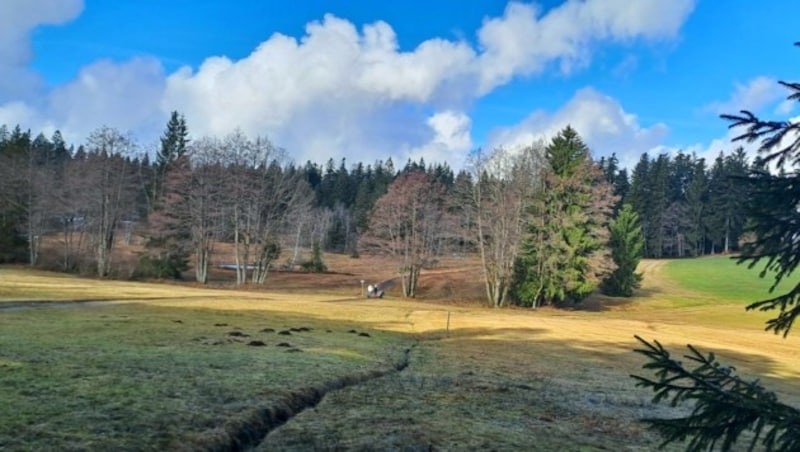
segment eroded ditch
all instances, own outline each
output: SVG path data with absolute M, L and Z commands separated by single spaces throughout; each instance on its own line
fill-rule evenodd
M 256 447 L 272 432 L 306 410 L 315 408 L 329 393 L 362 384 L 407 369 L 409 365 L 411 351 L 418 345 L 415 343 L 403 351 L 401 357 L 387 367 L 346 375 L 326 382 L 320 385 L 301 388 L 292 391 L 269 405 L 252 409 L 240 417 L 227 423 L 219 429 L 202 434 L 194 446 L 199 444 L 206 450 L 218 452 L 228 452 L 248 450 Z M 179 449 L 184 445 L 173 445 Z

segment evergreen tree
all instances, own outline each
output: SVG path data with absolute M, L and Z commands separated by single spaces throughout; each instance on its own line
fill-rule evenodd
M 649 211 L 650 213 L 650 189 L 649 182 L 651 161 L 648 153 L 642 154 L 633 171 L 631 185 L 628 195 L 628 201 L 631 205 L 633 210 L 640 216 L 643 233 L 647 236 L 650 229 L 651 229 Z M 650 258 L 651 254 L 645 241 L 643 254 Z
M 27 178 L 29 164 L 28 153 L 30 146 L 30 134 L 22 131 L 18 125 L 11 134 L 4 125 L 0 133 L 0 194 L 0 253 L 0 263 L 13 262 L 22 262 L 26 260 L 29 247 L 29 240 L 25 232 L 27 220 L 26 207 L 30 188 L 30 184 Z
M 559 304 L 565 302 L 579 302 L 594 290 L 613 265 L 606 247 L 608 237 L 607 224 L 615 198 L 612 193 L 612 187 L 605 181 L 601 170 L 591 160 L 588 149 L 573 128 L 567 127 L 555 137 L 545 151 L 546 159 L 550 166 L 550 172 L 546 177 L 544 189 L 531 206 L 531 222 L 516 265 L 512 293 L 519 303 L 534 307 L 544 304 Z
M 617 268 L 604 280 L 602 287 L 603 292 L 607 295 L 629 297 L 633 295 L 633 291 L 640 286 L 642 275 L 636 273 L 636 269 L 642 256 L 644 239 L 638 216 L 629 204 L 625 204 L 619 214 L 610 224 L 610 243 L 612 258 Z
M 626 169 L 620 169 L 618 158 L 614 152 L 609 158 L 601 158 L 599 165 L 603 172 L 606 182 L 612 185 L 614 194 L 619 199 L 614 207 L 614 214 L 616 215 L 623 204 L 630 186 Z
M 147 250 L 141 258 L 136 273 L 138 277 L 180 278 L 183 271 L 187 270 L 191 249 L 191 232 L 189 228 L 189 193 L 191 181 L 191 168 L 190 161 L 186 153 L 188 141 L 188 132 L 184 118 L 174 110 L 161 139 L 161 147 L 156 157 L 151 210 L 148 216 L 148 230 L 149 236 L 146 245 Z
M 670 162 L 669 157 L 665 154 L 660 154 L 652 164 L 648 181 L 649 188 L 648 193 L 649 197 L 647 210 L 648 228 L 645 232 L 645 238 L 650 257 L 657 258 L 663 257 L 664 253 L 665 231 L 665 217 L 669 204 L 668 182 L 670 167 Z
M 319 242 L 315 242 L 312 247 L 312 255 L 310 260 L 303 263 L 301 266 L 305 271 L 313 273 L 322 273 L 327 271 L 327 266 L 323 263 L 321 248 Z
M 718 446 L 723 450 L 729 450 L 746 430 L 752 431 L 749 448 L 761 447 L 765 450 L 800 450 L 800 410 L 779 401 L 776 395 L 763 387 L 758 381 L 747 381 L 735 375 L 733 368 L 721 365 L 712 354 L 705 355 L 692 346 L 686 358 L 696 367 L 691 369 L 671 357 L 669 352 L 655 340 L 652 344 L 637 337 L 642 347 L 636 351 L 644 355 L 648 361 L 643 367 L 655 373 L 655 378 L 634 376 L 640 386 L 652 389 L 656 393 L 653 401 L 670 400 L 672 404 L 691 403 L 691 414 L 667 419 L 646 419 L 647 423 L 664 437 L 665 444 L 688 439 L 688 450 L 705 450 Z M 722 115 L 734 127 L 746 130 L 734 140 L 758 141 L 760 145 L 758 162 L 746 177 L 735 180 L 748 188 L 748 196 L 742 200 L 750 219 L 748 230 L 754 234 L 755 240 L 744 247 L 738 263 L 748 263 L 751 268 L 766 261 L 761 274 L 774 273 L 775 283 L 772 288 L 800 266 L 800 242 L 796 239 L 800 233 L 800 185 L 796 182 L 800 174 L 800 123 L 784 121 L 764 121 L 746 110 L 737 115 Z M 748 306 L 748 310 L 778 311 L 778 316 L 767 322 L 767 329 L 787 335 L 800 312 L 800 283 L 796 283 L 788 292 Z M 780 83 L 791 91 L 790 100 L 800 100 L 800 83 Z M 770 166 L 779 172 L 769 171 Z
M 687 188 L 686 195 L 686 201 L 688 220 L 690 226 L 687 232 L 687 242 L 692 246 L 692 251 L 695 256 L 705 254 L 705 249 L 706 231 L 704 218 L 707 212 L 708 186 L 708 177 L 704 158 L 694 160 L 694 167 L 692 171 L 692 177 Z
M 188 131 L 185 118 L 176 111 L 173 111 L 167 124 L 166 129 L 160 140 L 161 145 L 156 156 L 155 167 L 155 176 L 153 181 L 152 200 L 151 211 L 163 196 L 163 188 L 166 176 L 171 166 L 176 160 L 184 155 L 187 149 L 188 141 Z
M 706 220 L 715 251 L 726 253 L 738 248 L 738 239 L 742 232 L 745 220 L 745 214 L 742 200 L 747 197 L 747 185 L 740 182 L 747 175 L 748 167 L 746 155 L 740 147 L 734 153 L 727 156 L 720 152 L 712 168 L 709 185 L 709 214 Z
M 171 164 L 165 178 L 162 197 L 158 203 L 159 208 L 148 217 L 148 232 L 149 238 L 146 244 L 146 250 L 139 263 L 136 273 L 136 277 L 150 277 L 180 279 L 181 273 L 187 270 L 192 248 L 190 224 L 189 199 L 189 191 L 191 187 L 191 169 L 188 156 L 181 156 Z
M 614 194 L 620 198 L 618 206 L 627 201 L 629 191 L 631 186 L 628 175 L 628 171 L 626 168 L 622 168 L 617 174 L 613 182 L 614 190 Z

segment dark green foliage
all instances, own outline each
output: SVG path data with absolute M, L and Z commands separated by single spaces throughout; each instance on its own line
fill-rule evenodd
M 327 271 L 327 267 L 323 262 L 321 249 L 319 243 L 315 243 L 312 248 L 312 255 L 310 260 L 303 263 L 301 266 L 305 271 L 315 273 L 322 273 Z
M 15 221 L 12 216 L 5 212 L 0 219 L 0 263 L 14 263 L 25 262 L 27 259 L 28 242 L 24 234 L 16 229 Z
M 30 169 L 31 145 L 30 133 L 22 131 L 17 125 L 10 134 L 4 126 L 0 138 L 0 262 L 8 263 L 13 262 L 28 262 L 27 254 L 29 243 L 25 229 L 28 222 L 28 201 L 31 194 L 30 182 L 27 177 Z
M 749 188 L 743 180 L 747 176 L 748 166 L 746 155 L 740 147 L 732 154 L 725 156 L 720 154 L 712 167 L 710 176 L 708 200 L 709 208 L 706 218 L 706 222 L 714 250 L 727 253 L 738 249 L 738 240 L 743 231 L 745 220 L 745 206 L 742 201 L 747 198 Z
M 173 111 L 161 141 L 161 147 L 157 156 L 154 195 L 154 210 L 148 217 L 148 238 L 145 255 L 141 257 L 136 272 L 141 277 L 171 278 L 179 279 L 182 272 L 187 270 L 191 252 L 191 240 L 189 202 L 189 194 L 192 176 L 192 171 L 188 155 L 186 155 L 188 140 L 188 130 L 183 116 Z
M 544 189 L 536 196 L 531 205 L 527 233 L 514 268 L 514 277 L 509 291 L 518 304 L 535 307 L 540 305 L 580 302 L 593 291 L 610 271 L 612 266 L 607 247 L 608 234 L 607 223 L 616 199 L 612 193 L 613 188 L 605 180 L 601 169 L 591 161 L 588 149 L 574 130 L 567 126 L 551 143 L 546 149 L 546 157 L 551 170 L 546 176 Z
M 705 355 L 689 344 L 689 354 L 684 356 L 695 368 L 689 369 L 682 363 L 671 358 L 670 353 L 657 341 L 650 343 L 636 335 L 642 347 L 634 351 L 645 356 L 649 361 L 643 367 L 654 372 L 654 379 L 633 375 L 638 385 L 655 391 L 654 402 L 667 401 L 673 406 L 688 404 L 693 407 L 691 413 L 685 417 L 665 419 L 644 419 L 646 423 L 665 438 L 663 445 L 688 440 L 687 451 L 700 451 L 716 449 L 729 450 L 744 431 L 749 430 L 755 433 L 749 445 L 750 451 L 759 445 L 767 450 L 792 451 L 800 449 L 800 411 L 778 401 L 776 395 L 762 387 L 757 380 L 748 382 L 735 375 L 734 368 L 721 365 L 712 353 Z
M 612 258 L 617 268 L 604 280 L 602 287 L 603 292 L 607 295 L 629 297 L 633 295 L 633 291 L 640 286 L 642 275 L 636 273 L 636 269 L 642 256 L 644 241 L 638 215 L 634 212 L 629 204 L 625 204 L 619 214 L 610 224 L 610 243 Z
M 191 240 L 189 204 L 189 193 L 191 181 L 191 170 L 188 157 L 184 156 L 174 161 L 166 175 L 164 189 L 156 211 L 151 214 L 148 219 L 148 237 L 145 253 L 141 258 L 136 272 L 139 277 L 172 278 L 179 279 L 182 272 L 188 270 L 188 264 L 191 254 Z
M 161 279 L 181 279 L 180 263 L 172 261 L 169 257 L 142 255 L 139 259 L 136 267 L 132 275 L 132 279 L 148 279 L 152 278 Z
M 555 137 L 547 148 L 546 153 L 546 158 L 550 166 L 552 173 L 561 178 L 568 178 L 574 175 L 578 169 L 589 157 L 589 149 L 583 142 L 577 132 L 570 126 L 568 126 Z
M 614 187 L 614 195 L 617 196 L 618 200 L 614 207 L 614 213 L 616 214 L 625 202 L 628 202 L 627 197 L 630 186 L 627 169 L 623 168 L 619 168 L 619 160 L 614 152 L 609 158 L 601 157 L 599 165 L 603 172 L 606 181 Z
M 707 206 L 708 194 L 708 180 L 705 163 L 705 159 L 699 159 L 694 162 L 691 179 L 687 188 L 685 196 L 689 227 L 686 233 L 686 241 L 692 248 L 691 253 L 696 256 L 704 254 L 706 238 L 705 216 L 709 207 Z
M 670 359 L 669 353 L 657 342 L 651 344 L 637 337 L 644 348 L 635 350 L 648 358 L 644 368 L 655 372 L 655 379 L 633 376 L 640 386 L 652 388 L 656 393 L 654 401 L 670 400 L 673 406 L 686 402 L 694 404 L 690 415 L 666 419 L 647 419 L 647 423 L 662 435 L 667 443 L 689 439 L 688 450 L 701 450 L 718 446 L 727 450 L 737 441 L 744 431 L 752 431 L 755 435 L 749 446 L 752 451 L 757 445 L 766 450 L 800 450 L 800 411 L 779 401 L 774 393 L 767 391 L 756 382 L 747 382 L 733 375 L 733 370 L 717 363 L 713 354 L 705 356 L 691 346 L 689 358 L 697 367 L 690 371 L 680 362 Z M 759 276 L 774 275 L 775 285 L 800 266 L 800 214 L 797 207 L 800 203 L 800 189 L 796 179 L 800 173 L 800 123 L 784 121 L 763 121 L 746 110 L 737 115 L 723 115 L 732 128 L 744 128 L 745 132 L 734 139 L 759 143 L 759 158 L 747 177 L 738 177 L 733 180 L 746 188 L 745 197 L 738 199 L 744 205 L 749 220 L 747 229 L 755 238 L 743 247 L 738 263 L 749 263 L 750 269 L 766 260 Z M 778 316 L 767 322 L 767 330 L 787 335 L 800 311 L 800 283 L 784 294 L 751 304 L 747 309 L 778 310 Z M 800 100 L 800 84 L 780 82 L 792 92 L 788 99 Z M 736 153 L 729 164 L 734 168 L 740 167 L 744 153 Z M 718 175 L 725 170 L 725 159 L 719 158 L 715 164 Z M 725 233 L 731 235 L 733 218 L 724 213 L 727 223 Z M 716 176 L 717 182 L 722 182 L 721 176 Z
M 640 216 L 645 239 L 644 256 L 652 258 L 697 256 L 712 252 L 736 252 L 746 218 L 742 202 L 747 196 L 748 186 L 737 181 L 746 175 L 747 161 L 744 151 L 738 150 L 728 155 L 721 153 L 713 167 L 708 171 L 704 160 L 685 153 L 679 153 L 671 157 L 663 153 L 653 160 L 646 154 L 642 155 L 633 172 L 630 188 L 626 193 L 626 200 Z
M 188 129 L 184 117 L 176 111 L 173 111 L 167 124 L 166 129 L 160 140 L 161 146 L 156 158 L 156 164 L 162 171 L 176 160 L 181 157 L 186 153 L 188 142 Z
M 154 205 L 158 203 L 163 195 L 165 180 L 166 176 L 174 162 L 186 153 L 188 142 L 188 130 L 184 116 L 173 110 L 165 130 L 160 140 L 161 145 L 156 156 L 155 167 L 155 176 L 153 181 L 152 202 Z

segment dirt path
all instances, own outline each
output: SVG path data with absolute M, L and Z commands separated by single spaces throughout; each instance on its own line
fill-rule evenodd
M 637 269 L 643 275 L 642 290 L 647 291 L 665 293 L 669 293 L 674 295 L 691 297 L 698 296 L 695 292 L 688 290 L 668 279 L 664 273 L 669 261 L 665 260 L 655 260 L 649 259 L 641 261 Z

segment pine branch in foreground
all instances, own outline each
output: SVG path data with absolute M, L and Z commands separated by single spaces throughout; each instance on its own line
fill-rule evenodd
M 689 440 L 686 450 L 693 451 L 707 450 L 718 447 L 722 450 L 729 450 L 745 431 L 753 431 L 753 436 L 748 449 L 753 450 L 759 445 L 769 451 L 787 451 L 800 450 L 800 410 L 778 402 L 777 396 L 760 385 L 758 380 L 748 382 L 735 375 L 733 367 L 724 366 L 717 361 L 713 353 L 705 355 L 689 344 L 689 353 L 684 356 L 694 368 L 689 370 L 681 362 L 671 358 L 669 352 L 657 341 L 649 342 L 635 335 L 642 347 L 633 351 L 645 356 L 649 361 L 642 367 L 656 374 L 653 379 L 632 375 L 638 386 L 652 389 L 655 393 L 653 403 L 668 400 L 673 407 L 681 403 L 694 403 L 691 413 L 684 417 L 665 419 L 643 419 L 645 423 L 665 439 L 662 445 Z

